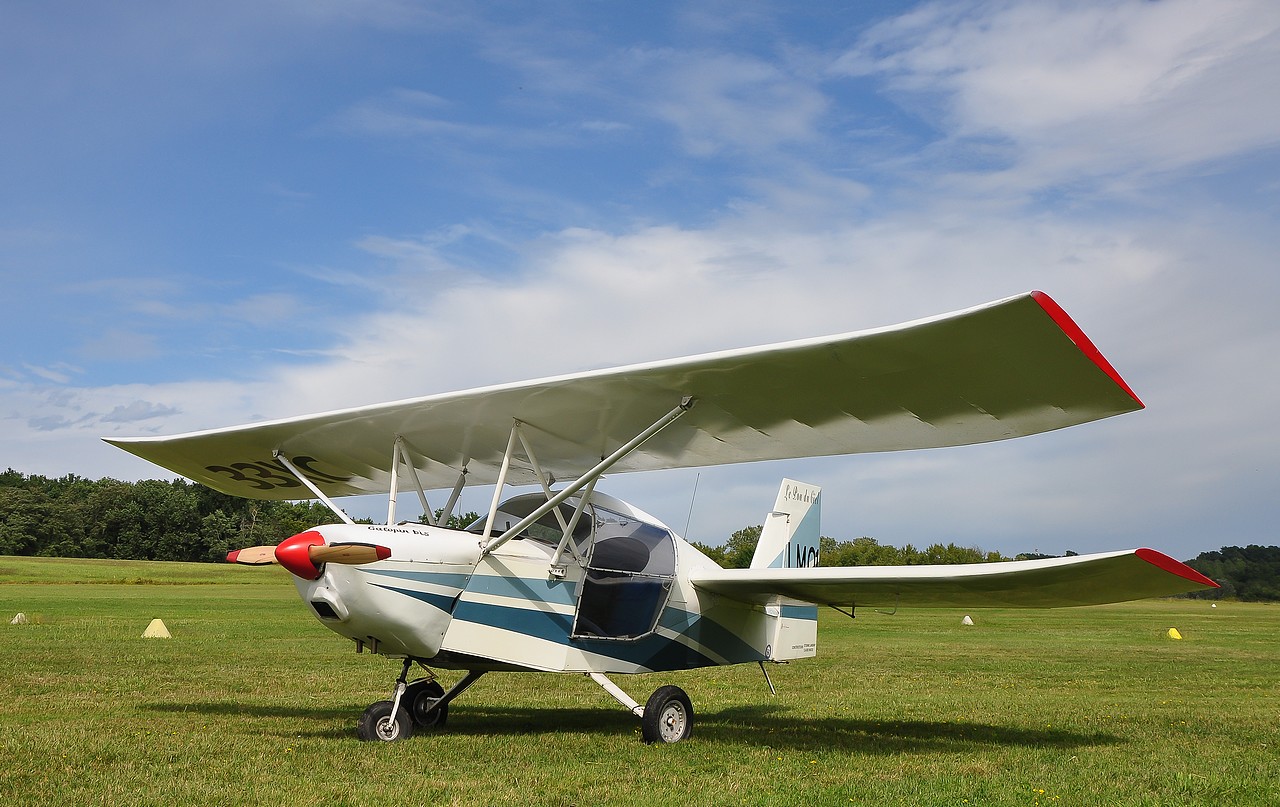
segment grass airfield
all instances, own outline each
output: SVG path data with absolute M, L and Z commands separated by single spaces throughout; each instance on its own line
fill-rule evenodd
M 422 804 L 1153 805 L 1280 804 L 1280 605 L 1160 601 L 1049 611 L 977 610 L 967 628 L 961 611 L 903 608 L 893 615 L 859 611 L 857 619 L 822 611 L 817 659 L 769 667 L 779 695 L 772 697 L 755 665 L 615 678 L 641 703 L 659 684 L 678 683 L 694 700 L 695 722 L 692 740 L 665 748 L 642 745 L 638 721 L 582 676 L 490 674 L 453 704 L 445 730 L 385 745 L 357 741 L 355 720 L 370 702 L 389 697 L 399 663 L 361 654 L 310 617 L 283 570 L 209 565 L 0 557 L 0 803 L 7 805 L 313 805 Z M 172 639 L 139 638 L 154 617 L 163 618 Z M 20 611 L 31 623 L 7 624 Z

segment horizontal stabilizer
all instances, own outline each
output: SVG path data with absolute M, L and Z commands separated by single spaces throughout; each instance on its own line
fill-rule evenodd
M 697 572 L 690 578 L 697 588 L 741 601 L 764 604 L 807 603 L 852 607 L 936 606 L 975 607 L 1059 607 L 1101 604 L 1164 596 L 1218 587 L 1213 581 L 1188 566 L 1154 549 L 1141 549 L 1038 560 L 949 565 L 742 569 L 716 569 Z

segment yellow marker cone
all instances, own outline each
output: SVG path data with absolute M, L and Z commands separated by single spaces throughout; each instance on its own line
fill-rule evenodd
M 1167 634 L 1170 639 L 1179 640 L 1183 638 L 1179 631 L 1175 628 L 1170 627 Z
M 171 638 L 169 631 L 161 619 L 157 618 L 151 621 L 142 635 L 142 638 Z

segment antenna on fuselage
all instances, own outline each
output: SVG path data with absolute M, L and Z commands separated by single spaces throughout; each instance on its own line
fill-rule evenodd
M 695 505 L 698 486 L 700 479 L 700 471 L 696 476 L 686 521 L 686 525 L 682 534 L 685 539 L 688 540 L 689 529 L 693 510 Z

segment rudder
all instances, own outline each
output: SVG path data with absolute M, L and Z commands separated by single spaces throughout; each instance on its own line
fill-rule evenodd
M 750 568 L 781 568 L 814 567 L 818 565 L 820 533 L 820 505 L 821 489 L 816 486 L 784 478 L 772 511 L 767 514 Z

